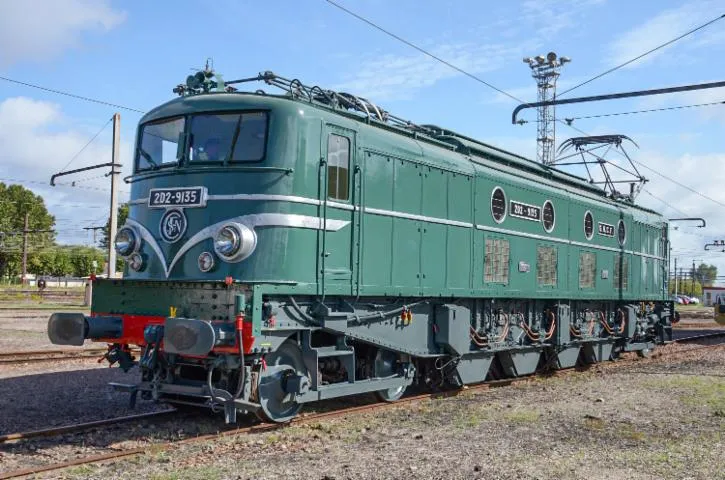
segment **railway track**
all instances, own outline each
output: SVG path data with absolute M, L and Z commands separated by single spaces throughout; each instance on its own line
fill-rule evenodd
M 152 445 L 155 451 L 164 451 L 180 445 L 207 441 L 242 434 L 251 434 L 267 432 L 284 428 L 290 425 L 299 425 L 317 421 L 390 408 L 395 408 L 424 400 L 445 398 L 532 381 L 547 375 L 557 377 L 574 373 L 582 369 L 576 367 L 523 377 L 490 381 L 460 389 L 409 396 L 392 403 L 376 403 L 305 415 L 295 418 L 292 422 L 284 424 L 261 424 L 240 428 L 233 428 L 210 434 L 179 440 L 166 442 Z M 94 455 L 46 465 L 0 473 L 0 480 L 10 479 L 68 468 L 76 466 L 107 461 L 114 461 L 148 452 L 149 446 L 141 447 Z M 131 421 L 139 418 L 170 414 L 175 410 L 171 410 L 150 414 L 143 414 L 135 417 L 131 416 L 52 429 L 12 434 L 0 437 L 0 443 L 16 440 L 21 440 L 44 436 L 49 436 L 95 428 L 125 421 Z M 704 350 L 710 350 L 725 346 L 725 331 L 685 337 L 672 342 L 686 344 L 709 339 L 724 339 L 720 342 L 708 345 L 702 345 L 654 357 L 651 361 Z M 630 362 L 620 360 L 615 363 L 594 364 L 599 367 L 608 365 L 612 368 L 618 368 L 621 364 Z
M 16 441 L 43 437 L 47 437 L 72 433 L 76 433 L 91 430 L 95 428 L 113 425 L 152 418 L 160 418 L 177 412 L 176 409 L 161 410 L 163 411 L 145 413 L 81 423 L 64 426 L 38 430 L 0 435 L 0 444 Z
M 52 361 L 62 361 L 78 359 L 91 358 L 100 359 L 104 354 L 108 352 L 108 348 L 88 348 L 80 350 L 48 350 L 22 351 L 0 352 L 0 365 L 5 364 L 15 364 L 32 363 Z M 132 353 L 138 353 L 138 350 L 131 349 Z
M 53 361 L 59 361 L 88 358 L 99 358 L 108 351 L 106 348 L 88 348 L 81 350 L 50 350 L 22 351 L 0 352 L 0 364 L 16 364 L 31 363 Z
M 709 339 L 725 338 L 725 329 L 719 331 L 711 331 L 706 333 L 683 337 L 678 339 L 674 340 L 674 343 L 683 343 L 683 344 L 696 342 L 699 341 Z

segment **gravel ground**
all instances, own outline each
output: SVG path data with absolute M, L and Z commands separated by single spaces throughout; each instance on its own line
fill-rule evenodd
M 61 348 L 70 350 L 82 347 L 62 347 L 51 344 L 47 336 L 47 322 L 54 309 L 35 310 L 31 309 L 0 309 L 0 352 L 11 351 L 48 349 L 57 349 Z M 80 312 L 88 314 L 88 310 L 63 308 L 63 312 Z M 99 347 L 99 344 L 86 343 L 85 348 Z
M 554 478 L 661 479 L 725 479 L 725 438 L 725 348 L 680 354 L 698 345 L 661 346 L 650 359 L 640 360 L 629 354 L 623 362 L 603 364 L 586 372 L 536 379 L 510 387 L 465 393 L 453 398 L 426 401 L 319 423 L 295 425 L 272 433 L 237 436 L 161 449 L 156 444 L 225 429 L 220 416 L 178 414 L 162 419 L 138 421 L 81 433 L 0 445 L 0 472 L 141 446 L 148 447 L 148 454 L 105 465 L 87 465 L 38 476 L 42 478 L 152 478 L 158 480 L 224 478 L 239 479 L 294 478 L 330 479 L 385 478 L 469 478 L 514 479 Z M 134 383 L 136 376 L 84 359 L 56 363 L 0 365 L 0 434 L 121 416 L 165 408 L 142 400 L 134 411 L 128 409 L 128 395 L 112 392 L 107 382 Z M 0 350 L 30 350 L 50 348 L 44 334 L 49 311 L 0 311 Z M 707 319 L 686 319 L 677 328 L 713 328 Z M 339 401 L 315 406 L 316 411 L 339 407 Z M 366 403 L 370 398 L 364 395 L 351 403 Z
M 426 401 L 315 423 L 296 425 L 270 433 L 231 436 L 210 441 L 178 445 L 166 451 L 151 444 L 156 441 L 192 436 L 222 428 L 220 421 L 203 415 L 101 430 L 92 435 L 68 436 L 43 443 L 25 442 L 0 449 L 0 470 L 6 471 L 33 463 L 54 461 L 122 448 L 149 444 L 148 453 L 119 462 L 75 467 L 39 478 L 151 478 L 156 480 L 187 479 L 271 479 L 282 478 L 327 479 L 428 478 L 455 479 L 481 478 L 492 479 L 604 478 L 611 479 L 725 479 L 724 439 L 725 425 L 725 347 L 681 353 L 693 345 L 669 345 L 651 359 L 639 360 L 630 355 L 622 362 L 598 366 L 587 371 L 541 378 L 503 388 L 466 392 L 456 397 Z
M 63 425 L 128 415 L 138 412 L 150 411 L 160 408 L 148 402 L 139 402 L 135 410 L 130 410 L 128 395 L 116 393 L 108 386 L 108 382 L 132 383 L 137 380 L 134 370 L 125 375 L 119 368 L 108 368 L 98 364 L 95 359 L 77 359 L 56 363 L 43 363 L 0 365 L 0 434 L 48 428 Z

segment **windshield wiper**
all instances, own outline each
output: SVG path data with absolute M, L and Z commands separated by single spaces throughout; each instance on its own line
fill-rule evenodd
M 236 144 L 238 140 L 241 128 L 241 124 L 243 115 L 240 114 L 237 122 L 231 144 L 229 155 L 225 160 L 227 162 L 231 161 L 232 159 Z
M 160 167 L 159 166 L 152 158 L 143 148 L 139 147 L 138 146 L 138 151 L 144 158 L 152 167 L 153 169 L 157 169 Z

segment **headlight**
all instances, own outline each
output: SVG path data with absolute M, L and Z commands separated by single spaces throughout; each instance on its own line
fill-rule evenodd
M 214 261 L 214 256 L 209 252 L 202 252 L 198 258 L 198 267 L 201 271 L 205 273 L 211 271 L 214 267 L 215 262 Z
M 240 235 L 237 229 L 230 225 L 224 227 L 217 233 L 214 245 L 217 252 L 223 257 L 232 257 L 238 252 L 241 245 Z
M 143 256 L 138 253 L 133 253 L 128 259 L 129 267 L 133 270 L 137 272 L 143 269 L 144 265 Z
M 245 225 L 238 223 L 229 223 L 220 228 L 214 238 L 214 250 L 222 259 L 228 262 L 238 262 L 249 256 L 253 251 L 256 246 L 256 234 L 254 230 Z
M 127 257 L 134 252 L 138 250 L 139 244 L 139 237 L 133 229 L 129 227 L 122 227 L 118 232 L 114 241 L 116 252 L 123 257 Z

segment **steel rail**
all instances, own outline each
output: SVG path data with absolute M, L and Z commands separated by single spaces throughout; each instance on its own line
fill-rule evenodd
M 80 350 L 46 350 L 22 351 L 0 352 L 0 365 L 5 364 L 14 364 L 25 363 L 44 362 L 58 360 L 62 361 L 67 360 L 91 358 L 98 358 L 108 352 L 108 348 L 89 348 Z M 140 352 L 136 349 L 130 350 L 135 353 Z
M 446 398 L 497 387 L 507 386 L 532 381 L 542 377 L 568 375 L 581 370 L 577 366 L 564 369 L 554 370 L 545 375 L 541 373 L 524 377 L 496 380 L 468 386 L 461 389 L 405 397 L 395 402 L 388 403 L 382 402 L 307 415 L 298 417 L 287 423 L 281 424 L 261 424 L 248 427 L 232 429 L 171 442 L 167 442 L 153 445 L 154 451 L 165 451 L 175 446 L 222 438 L 242 434 L 250 434 L 267 432 L 323 419 L 339 417 L 381 409 L 393 408 L 429 399 Z M 3 480 L 63 469 L 69 467 L 125 458 L 131 456 L 142 454 L 148 451 L 149 445 L 120 451 L 95 455 L 47 465 L 27 468 L 4 473 L 0 473 L 0 480 Z M 675 354 L 687 353 L 705 349 L 711 349 L 725 346 L 725 342 L 712 345 L 702 346 L 651 358 L 651 360 L 659 360 L 663 358 L 669 358 Z M 624 362 L 620 361 L 611 363 L 613 367 L 618 368 Z M 606 361 L 587 366 L 607 366 Z M 681 343 L 676 340 L 672 343 Z
M 150 418 L 168 415 L 179 411 L 175 409 L 161 410 L 163 411 L 152 412 L 100 420 L 44 429 L 0 435 L 0 444 L 12 441 L 32 439 L 31 438 L 45 437 L 78 432 L 94 428 Z
M 725 330 L 718 332 L 713 332 L 705 334 L 696 335 L 688 337 L 680 338 L 673 341 L 673 343 L 679 343 L 684 344 L 704 339 L 712 338 L 725 337 Z

